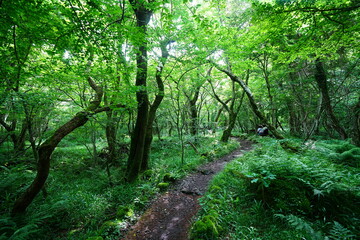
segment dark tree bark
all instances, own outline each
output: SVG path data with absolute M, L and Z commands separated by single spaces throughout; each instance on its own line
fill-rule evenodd
M 239 102 L 239 104 L 235 109 L 235 104 L 238 100 L 237 96 L 237 92 L 235 88 L 235 82 L 232 82 L 232 96 L 228 102 L 230 102 L 230 106 L 227 105 L 227 102 L 222 101 L 216 93 L 214 88 L 209 78 L 209 82 L 212 89 L 212 91 L 216 100 L 222 104 L 223 108 L 227 111 L 229 116 L 229 120 L 227 126 L 227 127 L 223 132 L 221 139 L 222 142 L 228 142 L 229 139 L 231 135 L 233 129 L 235 125 L 237 116 L 239 112 L 243 101 L 244 96 L 244 92 L 242 95 Z M 210 73 L 212 68 L 210 68 L 208 72 L 208 77 L 210 77 Z M 249 70 L 247 73 L 246 79 L 248 79 L 249 75 Z
M 108 162 L 112 163 L 115 161 L 116 157 L 116 153 L 117 133 L 117 126 L 116 117 L 117 113 L 112 110 L 106 112 L 107 116 L 107 120 L 105 129 L 106 133 L 106 137 L 108 145 L 109 153 L 109 155 Z
M 230 71 L 222 68 L 213 63 L 218 70 L 228 75 L 232 81 L 237 82 L 243 89 L 248 98 L 251 108 L 254 113 L 260 120 L 263 124 L 266 124 L 271 133 L 278 139 L 282 139 L 284 138 L 276 129 L 267 119 L 260 110 L 251 91 L 245 82 L 240 79 Z
M 186 94 L 185 94 L 188 99 L 190 107 L 190 134 L 194 136 L 197 135 L 198 125 L 198 113 L 196 104 L 199 97 L 201 86 L 199 86 L 195 88 L 195 90 L 194 94 L 192 97 Z
M 322 105 L 328 117 L 329 117 L 332 124 L 332 128 L 339 133 L 339 134 L 342 139 L 346 139 L 347 138 L 347 134 L 343 128 L 341 127 L 340 123 L 334 113 L 331 104 L 330 96 L 329 95 L 327 82 L 327 78 L 325 70 L 323 66 L 323 62 L 319 59 L 316 59 L 315 64 L 315 79 L 317 83 L 320 93 L 322 100 Z
M 131 4 L 136 17 L 138 30 L 139 30 L 138 37 L 138 49 L 136 53 L 137 70 L 136 77 L 136 85 L 139 89 L 136 94 L 138 106 L 137 107 L 137 116 L 135 126 L 132 135 L 130 148 L 130 152 L 127 164 L 127 180 L 131 182 L 136 179 L 140 171 L 144 154 L 145 142 L 149 112 L 149 101 L 146 89 L 147 73 L 147 68 L 148 64 L 147 59 L 147 41 L 146 37 L 147 33 L 147 27 L 153 12 L 146 8 L 141 1 L 134 0 L 130 0 L 130 4 Z
M 31 184 L 21 196 L 16 200 L 12 210 L 12 215 L 20 214 L 25 212 L 26 208 L 30 205 L 33 200 L 43 187 L 46 181 L 49 174 L 50 165 L 50 161 L 51 155 L 57 146 L 63 138 L 72 132 L 79 127 L 83 126 L 88 120 L 89 116 L 100 111 L 97 111 L 102 99 L 103 92 L 102 88 L 95 84 L 95 83 L 89 76 L 88 81 L 90 85 L 96 94 L 95 99 L 91 101 L 86 111 L 80 112 L 75 115 L 72 119 L 57 129 L 53 135 L 40 145 L 38 152 L 38 159 L 37 173 L 35 178 Z
M 17 134 L 16 132 L 17 120 L 13 120 L 10 124 L 6 123 L 2 116 L 0 116 L 0 125 L 2 125 L 5 130 L 9 133 L 10 138 L 13 143 L 13 149 L 15 154 L 19 153 L 24 151 L 26 137 L 26 133 L 28 128 L 28 125 L 26 120 L 23 121 L 20 132 Z
M 354 114 L 353 123 L 353 142 L 358 146 L 360 146 L 360 98 L 359 96 L 357 104 L 354 106 L 353 110 Z
M 153 126 L 156 115 L 156 112 L 160 105 L 164 97 L 164 86 L 162 76 L 163 69 L 165 65 L 169 55 L 167 48 L 169 41 L 165 41 L 161 43 L 161 49 L 162 55 L 160 59 L 159 65 L 157 66 L 156 75 L 156 80 L 158 88 L 158 91 L 152 104 L 150 107 L 147 125 L 147 129 L 146 133 L 144 151 L 142 163 L 140 171 L 144 171 L 148 169 L 148 164 L 150 157 L 151 144 L 153 139 Z
M 6 77 L 7 79 L 5 83 L 5 91 L 4 98 L 0 100 L 0 104 L 6 99 L 5 97 L 11 92 L 19 93 L 20 89 L 20 81 L 24 66 L 27 61 L 33 45 L 32 39 L 24 44 L 24 42 L 21 44 L 18 43 L 19 38 L 17 34 L 17 30 L 18 26 L 14 25 L 12 29 L 12 34 L 13 54 L 15 58 L 10 65 L 14 68 L 13 73 Z M 23 120 L 20 132 L 17 134 L 15 131 L 17 127 L 18 121 L 17 119 L 12 120 L 11 123 L 6 123 L 3 117 L 0 114 L 0 123 L 9 133 L 11 139 L 13 143 L 14 151 L 16 153 L 23 152 L 25 145 L 25 141 L 27 129 L 28 127 L 26 119 Z M 21 45 L 21 48 L 18 46 Z
M 268 68 L 269 61 L 268 63 L 269 58 L 268 54 L 265 52 L 262 59 L 260 57 L 258 58 L 260 69 L 262 70 L 266 85 L 268 95 L 271 111 L 271 121 L 272 125 L 276 126 L 277 124 L 277 122 L 276 109 L 274 105 L 273 96 L 271 92 L 271 88 L 269 76 L 270 74 Z

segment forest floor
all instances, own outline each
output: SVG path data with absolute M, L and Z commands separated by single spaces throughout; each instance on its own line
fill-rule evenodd
M 228 162 L 243 155 L 246 152 L 252 149 L 252 142 L 245 140 L 240 140 L 240 147 L 234 151 L 226 155 L 221 158 L 201 166 L 197 168 L 197 171 L 178 181 L 165 193 L 154 200 L 148 209 L 134 226 L 133 225 L 123 240 L 184 240 L 188 239 L 189 232 L 192 220 L 200 208 L 198 200 L 205 192 L 210 181 L 214 175 L 221 171 Z

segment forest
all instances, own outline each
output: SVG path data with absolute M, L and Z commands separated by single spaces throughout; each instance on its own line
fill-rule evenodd
M 237 156 L 210 180 L 207 191 L 196 196 L 201 208 L 191 219 L 189 229 L 182 229 L 189 239 L 313 239 L 360 239 L 360 30 L 359 19 L 360 1 L 354 0 L 0 0 L 0 240 L 43 239 L 103 240 L 112 239 L 147 239 L 127 235 L 156 197 L 169 193 L 176 183 L 203 166 L 232 153 L 248 140 L 253 146 Z M 268 128 L 268 136 L 257 135 L 257 128 Z

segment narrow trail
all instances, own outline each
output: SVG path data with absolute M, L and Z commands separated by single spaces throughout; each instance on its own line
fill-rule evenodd
M 183 179 L 179 180 L 169 191 L 159 197 L 152 203 L 150 207 L 139 220 L 131 229 L 125 237 L 124 240 L 187 240 L 192 220 L 200 208 L 198 200 L 206 191 L 210 180 L 212 179 L 215 174 L 221 171 L 228 162 L 243 155 L 246 152 L 252 149 L 252 142 L 245 140 L 240 140 L 240 147 L 232 152 L 219 159 L 199 167 L 196 172 L 189 175 Z

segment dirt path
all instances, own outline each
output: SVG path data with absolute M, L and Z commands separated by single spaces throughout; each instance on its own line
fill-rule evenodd
M 155 200 L 150 207 L 134 226 L 130 230 L 124 240 L 187 240 L 192 219 L 196 214 L 200 208 L 198 200 L 206 191 L 209 182 L 215 174 L 222 170 L 226 163 L 241 156 L 244 152 L 249 151 L 252 147 L 252 142 L 245 140 L 240 140 L 240 147 L 226 156 L 205 165 L 200 166 L 196 172 L 179 181 L 167 192 Z

